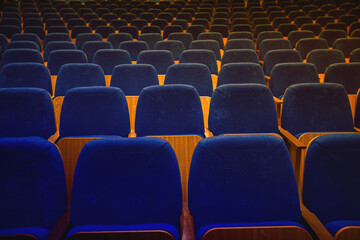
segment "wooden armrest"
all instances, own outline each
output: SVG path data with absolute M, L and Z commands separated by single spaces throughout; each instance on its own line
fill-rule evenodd
M 354 127 L 355 131 L 360 132 L 360 128 Z
M 276 97 L 273 97 L 275 103 L 278 104 L 282 104 L 283 103 L 283 99 L 280 99 Z
M 193 220 L 192 216 L 190 214 L 187 203 L 184 202 L 183 204 L 183 208 L 182 215 L 180 219 L 181 223 L 181 239 L 184 240 L 195 240 L 195 234 Z
M 259 61 L 259 62 L 261 66 L 262 68 L 264 64 L 264 61 L 260 60 Z
M 129 134 L 128 137 L 131 138 L 132 138 L 137 136 L 133 129 L 132 129 Z
M 206 129 L 204 133 L 204 134 L 206 138 L 211 137 L 213 137 L 213 133 L 208 129 Z
M 50 138 L 47 140 L 53 143 L 55 143 L 55 142 L 59 137 L 59 131 L 56 131 L 54 135 L 53 133 L 52 137 L 51 135 Z
M 321 222 L 317 217 L 315 214 L 313 214 L 302 202 L 300 203 L 302 214 L 304 218 L 309 225 L 320 240 L 333 240 L 334 238 L 332 236 Z
M 266 85 L 269 86 L 270 76 L 266 76 L 265 74 Z
M 300 141 L 291 134 L 286 130 L 280 127 L 279 126 L 280 133 L 283 137 L 286 140 L 293 146 L 299 149 L 305 149 L 306 147 L 306 145 Z

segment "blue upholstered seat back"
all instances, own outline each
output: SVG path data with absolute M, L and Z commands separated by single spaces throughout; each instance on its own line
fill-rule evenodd
M 57 147 L 53 144 L 39 137 L 29 137 L 27 138 L 0 138 L 0 193 L 1 197 L 0 202 L 0 209 L 1 213 L 0 224 L 0 229 L 9 229 L 31 227 L 39 227 L 44 228 L 50 231 L 66 209 L 66 193 L 64 169 L 62 161 Z
M 334 83 L 305 83 L 290 86 L 285 92 L 282 111 L 281 126 L 295 136 L 302 133 L 309 132 L 350 132 L 354 131 L 354 126 L 348 97 L 344 87 L 342 85 Z
M 216 57 L 213 51 L 205 49 L 193 49 L 189 50 L 186 50 L 181 54 L 180 59 L 180 63 L 200 63 L 204 64 L 208 66 L 211 73 L 216 75 L 218 74 L 218 70 L 217 66 Z
M 123 139 L 100 139 L 89 142 L 83 148 L 78 160 L 75 173 L 71 205 L 71 221 L 73 226 L 86 225 L 127 225 L 157 223 L 168 223 L 180 229 L 180 217 L 182 209 L 182 198 L 179 168 L 175 154 L 170 145 L 162 139 L 148 138 L 139 138 Z
M 121 49 L 128 51 L 131 57 L 132 62 L 133 61 L 136 61 L 140 52 L 145 50 L 149 50 L 150 49 L 148 44 L 146 42 L 142 41 L 124 41 L 120 43 L 118 48 Z
M 290 49 L 279 49 L 277 50 L 271 50 L 265 54 L 263 67 L 265 75 L 270 76 L 272 70 L 275 65 L 279 63 L 292 62 L 302 62 L 302 59 L 300 54 L 299 51 Z
M 204 139 L 199 142 L 194 152 L 191 164 L 189 180 L 189 208 L 194 220 L 195 232 L 207 225 L 218 223 L 249 223 L 279 221 L 290 221 L 299 222 L 301 214 L 300 210 L 297 186 L 291 160 L 284 141 L 279 137 L 268 135 L 246 135 L 244 136 L 221 136 Z
M 32 87 L 45 89 L 47 91 L 52 94 L 51 78 L 49 71 L 43 64 L 37 63 L 11 63 L 3 66 L 0 70 L 0 88 L 23 87 Z
M 324 82 L 329 82 L 338 83 L 344 86 L 348 94 L 356 94 L 358 90 L 360 87 L 360 63 L 335 63 L 337 64 L 333 64 L 328 67 L 325 73 Z
M 207 96 L 211 97 L 213 90 L 211 75 L 209 69 L 206 65 L 198 63 L 189 64 L 185 63 L 179 63 L 181 64 L 176 64 L 169 67 L 166 73 L 165 80 L 165 84 L 185 84 L 190 85 L 195 87 L 198 92 L 200 96 Z
M 344 55 L 341 50 L 335 49 L 314 49 L 309 52 L 307 56 L 306 62 L 311 63 L 312 63 L 316 66 L 318 73 L 322 74 L 326 72 L 327 67 L 331 65 L 331 64 L 340 63 L 345 63 L 345 59 Z
M 53 105 L 49 93 L 45 90 L 37 88 L 2 88 L 0 91 L 0 137 L 17 137 L 38 136 L 47 139 L 54 134 L 56 130 Z
M 99 65 L 95 64 L 85 63 L 70 63 L 62 66 L 59 71 L 55 87 L 55 97 L 60 96 L 64 96 L 69 89 L 77 87 L 96 86 L 105 86 L 105 79 L 104 74 L 102 69 Z
M 103 70 L 105 75 L 111 75 L 115 66 L 122 64 L 131 64 L 131 60 L 130 55 L 127 51 L 119 49 L 103 49 L 96 51 L 93 62 L 101 66 Z
M 259 63 L 259 59 L 257 54 L 255 50 L 247 49 L 231 49 L 225 51 L 221 62 L 221 66 L 222 66 L 228 63 L 242 62 L 246 62 Z
M 48 62 L 47 66 L 52 76 L 53 75 L 57 75 L 62 65 L 69 63 L 87 63 L 87 59 L 85 53 L 81 50 L 67 50 L 61 49 L 63 50 L 53 50 L 49 55 Z
M 303 201 L 310 211 L 314 212 L 324 225 L 333 221 L 342 220 L 360 220 L 360 208 L 359 204 L 360 196 L 360 181 L 359 177 L 360 165 L 360 135 L 356 134 L 335 134 L 329 135 L 321 136 L 313 140 L 308 148 L 305 163 L 303 189 Z
M 214 135 L 242 133 L 279 133 L 275 106 L 273 101 L 273 97 L 270 90 L 265 86 L 258 84 L 228 84 L 216 88 L 212 96 L 209 114 L 209 129 Z
M 203 136 L 204 131 L 203 116 L 201 105 L 198 93 L 194 87 L 187 85 L 177 85 L 173 85 L 155 86 L 144 88 L 140 94 L 137 106 L 135 124 L 135 131 L 137 136 L 158 135 L 183 135 L 190 134 Z
M 56 50 L 65 49 L 69 49 L 73 50 L 77 49 L 76 45 L 74 43 L 66 41 L 52 41 L 48 43 L 44 49 L 44 61 L 47 62 L 48 62 L 49 56 L 52 51 Z
M 220 86 L 226 84 L 249 83 L 267 84 L 266 83 L 264 73 L 260 65 L 255 63 L 251 63 L 246 62 L 242 63 L 230 63 L 223 65 L 219 72 L 217 85 Z
M 158 78 L 156 70 L 153 65 L 147 64 L 124 64 L 115 67 L 112 73 L 111 83 L 110 84 L 111 86 L 120 88 L 126 96 L 138 96 L 143 88 L 150 86 L 159 84 Z
M 10 49 L 6 51 L 5 51 L 3 56 L 2 59 L 1 66 L 3 66 L 6 64 L 18 62 L 32 62 L 39 63 L 43 64 L 43 58 L 41 54 L 38 50 L 32 49 Z
M 145 50 L 140 52 L 137 59 L 137 63 L 142 64 L 150 64 L 154 66 L 158 74 L 166 74 L 167 68 L 174 64 L 174 59 L 171 52 L 167 50 Z
M 127 104 L 124 93 L 120 89 L 112 87 L 83 87 L 69 90 L 66 94 L 62 105 L 60 123 L 60 137 L 78 136 L 97 135 L 113 135 L 127 137 L 130 131 L 129 113 Z
M 164 41 L 158 41 L 154 46 L 154 50 L 170 50 L 174 58 L 174 60 L 178 61 L 182 52 L 185 50 L 184 44 L 181 41 L 177 40 L 168 40 Z
M 98 41 L 91 41 L 89 42 L 85 42 L 83 45 L 82 49 L 85 53 L 87 55 L 88 61 L 89 63 L 93 63 L 94 57 L 97 50 L 104 49 L 111 49 L 113 48 L 111 43 L 110 42 Z

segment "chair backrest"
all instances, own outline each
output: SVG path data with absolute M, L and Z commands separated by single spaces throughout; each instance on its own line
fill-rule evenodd
M 166 41 L 160 41 L 156 42 L 154 46 L 154 50 L 169 50 L 172 54 L 174 58 L 175 61 L 178 61 L 182 52 L 185 50 L 184 44 L 181 41 L 177 40 L 168 40 Z
M 352 224 L 353 220 L 359 220 L 360 212 L 358 201 L 360 194 L 359 175 L 360 165 L 358 160 L 360 156 L 359 154 L 360 136 L 357 134 L 335 134 L 331 135 L 326 135 L 315 138 L 308 147 L 305 162 L 302 199 L 307 208 L 315 214 L 330 232 L 333 236 L 341 228 Z M 346 224 L 342 226 L 341 222 Z
M 224 49 L 224 45 L 223 36 L 222 37 L 221 33 L 215 32 L 204 32 L 206 33 L 202 33 L 198 36 L 198 40 L 216 40 L 218 42 L 220 49 Z
M 101 49 L 113 49 L 112 45 L 110 42 L 102 41 L 89 41 L 84 43 L 82 49 L 87 56 L 88 60 L 89 63 L 93 63 L 95 54 L 96 52 L 97 51 Z
M 44 61 L 47 62 L 50 54 L 53 50 L 68 49 L 74 50 L 78 48 L 76 46 L 74 43 L 65 41 L 52 41 L 48 43 L 44 49 Z
M 329 46 L 332 46 L 335 40 L 339 38 L 345 38 L 347 37 L 347 33 L 345 31 L 338 29 L 328 29 L 323 31 L 322 31 L 319 36 L 319 38 L 323 38 L 327 40 Z
M 220 86 L 226 84 L 249 83 L 253 83 L 266 84 L 264 73 L 260 65 L 255 63 L 243 62 L 245 63 L 229 63 L 222 66 L 219 73 L 217 86 Z
M 180 219 L 182 208 L 182 198 L 179 168 L 175 154 L 170 145 L 165 140 L 152 138 L 139 138 L 125 139 L 117 138 L 115 139 L 98 139 L 90 142 L 85 145 L 79 157 L 76 168 L 71 203 L 71 222 L 74 227 L 79 227 L 90 224 L 114 226 L 124 226 L 123 230 L 143 230 L 142 226 L 147 226 L 147 224 L 158 225 L 167 230 L 171 229 L 175 239 L 180 239 Z M 112 230 L 111 226 L 107 229 Z
M 50 42 L 53 41 L 65 41 L 70 42 L 72 41 L 69 35 L 70 34 L 62 33 L 50 33 L 45 36 L 43 44 L 45 50 L 46 45 Z
M 211 73 L 216 75 L 218 74 L 218 70 L 217 65 L 215 53 L 213 51 L 206 49 L 189 49 L 191 50 L 186 50 L 181 54 L 179 63 L 200 63 L 204 64 L 208 66 Z
M 138 96 L 143 88 L 154 85 L 158 85 L 159 82 L 156 70 L 153 65 L 147 64 L 123 64 L 118 66 L 113 69 L 110 86 L 111 86 L 120 88 L 126 96 Z
M 165 80 L 164 84 L 185 84 L 193 86 L 198 92 L 200 96 L 207 96 L 211 97 L 213 88 L 210 70 L 209 70 L 207 66 L 203 64 L 191 63 L 193 64 L 185 63 L 178 63 L 180 64 L 175 64 L 169 67 L 166 73 Z
M 55 87 L 55 97 L 60 96 L 64 96 L 69 89 L 78 87 L 95 86 L 105 86 L 105 79 L 104 74 L 102 69 L 99 65 L 95 64 L 85 63 L 71 63 L 67 64 L 63 64 L 59 71 Z
M 258 133 L 279 133 L 275 105 L 274 103 L 272 94 L 269 88 L 263 85 L 257 84 L 228 84 L 216 88 L 212 96 L 209 114 L 209 129 L 214 135 L 227 134 Z
M 83 87 L 71 89 L 65 95 L 61 110 L 60 126 L 59 131 L 61 138 L 73 136 L 106 135 L 112 135 L 124 137 L 127 137 L 130 132 L 130 124 L 128 107 L 124 93 L 119 88 L 109 87 Z
M 345 57 L 343 53 L 343 52 L 337 49 L 314 49 L 309 52 L 307 56 L 306 61 L 307 63 L 311 63 L 315 65 L 319 74 L 323 74 L 326 70 L 329 65 L 337 63 L 345 63 Z
M 350 57 L 350 53 L 355 49 L 360 48 L 360 37 L 353 37 L 351 38 L 340 38 L 334 41 L 333 45 L 333 49 L 337 49 L 341 50 L 344 54 L 346 58 L 348 58 Z
M 25 62 L 30 62 L 39 63 L 43 64 L 43 58 L 41 54 L 38 50 L 32 49 L 10 49 L 6 51 L 5 51 L 2 59 L 1 66 L 3 66 L 10 63 Z
M 49 71 L 43 64 L 37 63 L 10 63 L 12 64 L 7 64 L 3 66 L 0 70 L 0 88 L 25 87 L 29 87 L 40 88 L 44 89 L 50 93 L 48 94 L 52 94 L 52 88 L 50 75 Z
M 319 83 L 319 78 L 317 70 L 315 65 L 308 63 L 304 63 L 282 63 L 276 64 L 273 68 L 271 72 L 269 84 L 270 89 L 272 92 L 274 97 L 281 98 L 288 87 L 295 84 L 304 83 Z
M 358 90 L 360 87 L 360 63 L 335 63 L 337 64 L 333 64 L 328 67 L 325 73 L 324 82 L 329 82 L 338 83 L 344 86 L 348 94 L 356 94 Z
M 223 136 L 207 138 L 199 142 L 194 152 L 191 163 L 189 181 L 189 208 L 194 220 L 194 227 L 198 240 L 211 228 L 224 227 L 245 226 L 240 223 L 250 223 L 280 221 L 286 221 L 299 222 L 301 217 L 297 186 L 291 160 L 284 142 L 281 138 L 275 136 L 259 134 L 261 135 L 233 136 Z
M 52 75 L 57 75 L 62 65 L 70 63 L 87 63 L 87 59 L 85 54 L 83 51 L 79 50 L 54 50 L 49 54 L 47 67 Z
M 257 49 L 260 49 L 261 42 L 266 39 L 282 39 L 283 37 L 282 33 L 281 32 L 271 31 L 264 31 L 260 33 L 259 34 L 257 38 Z
M 265 75 L 270 76 L 271 72 L 271 71 L 275 65 L 280 63 L 295 62 L 302 62 L 302 59 L 299 51 L 291 49 L 280 49 L 276 50 L 271 50 L 269 51 L 265 54 L 263 67 Z
M 171 52 L 167 50 L 145 50 L 140 52 L 137 59 L 137 63 L 142 64 L 150 64 L 154 66 L 157 72 L 157 74 L 160 74 L 165 75 L 168 68 L 169 67 L 174 64 L 174 59 Z
M 0 137 L 19 137 L 38 136 L 47 139 L 56 132 L 54 110 L 49 92 L 45 90 L 37 88 L 2 88 L 0 91 L 0 112 L 4 114 L 0 114 Z
M 158 41 L 162 41 L 163 39 L 162 35 L 159 33 L 143 33 L 139 36 L 138 40 L 140 41 L 144 41 L 148 43 L 150 51 L 151 50 L 153 50 L 155 45 Z
M 259 59 L 264 61 L 266 53 L 271 50 L 280 49 L 292 49 L 289 40 L 285 39 L 267 39 L 263 40 L 260 46 L 259 53 Z
M 35 235 L 47 237 L 49 233 L 66 210 L 66 193 L 64 169 L 61 157 L 56 145 L 38 137 L 29 137 L 27 138 L 0 138 L 0 178 L 1 194 L 0 207 L 3 217 L 0 221 L 0 225 L 2 230 L 1 235 L 7 235 L 23 233 L 26 235 L 29 231 Z
M 301 55 L 303 60 L 305 60 L 307 56 L 307 55 L 311 50 L 318 49 L 328 49 L 328 44 L 326 40 L 321 38 L 303 38 L 299 40 L 298 41 L 296 45 L 296 50 L 298 50 L 299 51 Z
M 283 105 L 281 119 L 281 126 L 297 138 L 303 133 L 310 132 L 350 132 L 354 131 L 354 127 L 349 100 L 345 89 L 342 85 L 334 83 L 306 83 L 289 86 L 284 95 Z
M 101 66 L 103 70 L 105 75 L 111 75 L 115 66 L 122 64 L 131 64 L 131 59 L 130 55 L 126 50 L 118 49 L 99 49 L 101 50 L 97 50 L 94 56 L 94 64 L 97 64 Z
M 193 40 L 190 45 L 190 49 L 207 49 L 213 51 L 216 57 L 216 60 L 221 60 L 220 48 L 218 42 L 215 40 Z
M 291 31 L 288 35 L 288 40 L 290 41 L 292 48 L 295 48 L 298 41 L 303 38 L 315 38 L 315 36 L 313 32 L 308 30 L 294 30 L 296 31 Z
M 193 40 L 193 38 L 192 34 L 182 32 L 184 33 L 172 33 L 168 36 L 168 40 L 178 40 L 182 42 L 183 42 L 185 49 L 189 49 L 190 45 Z
M 96 33 L 81 33 L 76 36 L 76 40 L 75 43 L 78 49 L 81 50 L 82 50 L 84 43 L 90 41 L 102 41 L 102 38 L 100 34 Z
M 227 51 L 231 49 L 248 49 L 255 50 L 255 45 L 253 40 L 247 39 L 231 39 L 226 42 L 225 49 L 223 50 Z
M 187 85 L 177 85 L 154 86 L 145 88 L 140 93 L 136 111 L 135 130 L 137 136 L 160 135 L 198 135 L 203 136 L 204 128 L 203 114 L 199 95 L 194 87 Z
M 133 39 L 131 34 L 127 33 L 112 33 L 108 35 L 107 41 L 109 41 L 112 45 L 114 49 L 116 49 L 118 48 L 121 42 L 126 41 L 132 41 Z
M 221 62 L 221 66 L 222 66 L 228 63 L 251 62 L 252 63 L 259 63 L 259 59 L 257 54 L 255 50 L 247 49 L 231 49 L 225 51 Z
M 149 50 L 150 49 L 148 44 L 146 42 L 142 41 L 125 41 L 121 42 L 118 48 L 121 49 L 128 51 L 131 57 L 132 62 L 133 61 L 136 61 L 140 52 L 145 50 Z
M 34 42 L 32 41 L 27 41 L 24 40 L 20 41 L 12 41 L 8 43 L 5 50 L 14 49 L 33 49 L 39 51 L 40 49 L 38 45 Z
M 23 33 L 21 34 L 17 34 L 13 35 L 13 36 L 11 40 L 12 42 L 15 41 L 31 41 L 37 44 L 40 50 L 41 50 L 41 45 L 39 37 L 35 34 L 31 33 Z

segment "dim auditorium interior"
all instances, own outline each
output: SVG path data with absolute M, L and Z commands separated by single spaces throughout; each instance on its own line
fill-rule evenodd
M 360 23 L 360 2 L 355 0 L 65 0 L 1 0 L 0 8 L 0 240 L 126 240 L 355 240 L 360 240 Z

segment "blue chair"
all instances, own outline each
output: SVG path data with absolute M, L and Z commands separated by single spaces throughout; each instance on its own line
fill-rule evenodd
M 133 39 L 131 35 L 132 34 L 126 33 L 113 33 L 108 35 L 107 41 L 111 43 L 114 49 L 120 48 L 119 47 L 120 43 L 124 41 L 132 41 Z
M 315 38 L 315 36 L 313 32 L 308 30 L 294 30 L 296 31 L 291 31 L 288 35 L 288 40 L 290 41 L 292 48 L 295 48 L 298 41 L 303 38 Z
M 82 50 L 83 46 L 84 43 L 90 41 L 102 41 L 102 38 L 100 34 L 95 33 L 82 33 L 77 35 L 75 43 L 78 49 L 81 50 Z
M 145 50 L 140 52 L 137 59 L 137 63 L 140 64 L 150 64 L 154 66 L 156 70 L 158 75 L 165 75 L 168 68 L 169 67 L 174 64 L 174 59 L 170 51 L 166 50 Z
M 17 34 L 13 35 L 12 39 L 10 40 L 13 41 L 31 41 L 37 44 L 40 50 L 41 50 L 41 45 L 39 37 L 35 34 L 31 33 L 24 33 L 20 34 Z
M 230 63 L 223 65 L 219 72 L 217 86 L 220 86 L 226 84 L 249 83 L 250 83 L 266 84 L 264 73 L 260 65 L 255 63 L 251 63 L 245 62 L 247 63 Z
M 338 83 L 344 86 L 346 90 L 347 94 L 357 94 L 357 92 L 360 87 L 360 63 L 354 63 L 339 63 L 331 64 L 327 69 L 325 73 L 324 82 L 327 82 Z
M 139 35 L 138 30 L 135 26 L 120 26 L 119 29 L 119 33 L 128 33 L 132 35 L 133 39 L 138 39 Z
M 360 136 L 357 134 L 336 134 L 332 135 L 319 136 L 312 141 L 308 147 L 305 162 L 303 185 L 302 200 L 305 206 L 302 212 L 317 217 L 328 232 L 328 235 L 338 239 L 351 239 L 359 233 L 360 227 L 360 211 L 358 201 L 360 196 L 359 187 L 359 177 L 358 173 L 360 169 L 359 160 L 359 152 Z
M 260 49 L 261 42 L 266 39 L 282 39 L 283 37 L 282 33 L 281 32 L 273 31 L 264 31 L 260 33 L 259 34 L 257 38 L 257 45 L 256 43 L 257 49 Z
M 16 34 L 21 33 L 21 28 L 17 27 L 19 26 L 9 25 L 0 25 L 0 34 L 4 34 L 8 39 L 11 39 L 14 34 Z
M 53 105 L 49 94 L 46 90 L 37 88 L 0 88 L 0 112 L 5 113 L 0 115 L 0 137 L 23 137 L 38 136 L 48 140 L 56 131 Z
M 320 38 L 303 38 L 299 40 L 298 41 L 296 45 L 296 50 L 298 50 L 299 51 L 301 55 L 303 60 L 305 60 L 307 56 L 307 55 L 311 50 L 318 49 L 328 49 L 328 45 L 327 40 Z
M 181 41 L 177 40 L 169 40 L 165 41 L 160 41 L 156 42 L 154 46 L 154 50 L 167 50 L 171 52 L 173 56 L 175 61 L 178 61 L 180 58 L 181 53 L 185 50 L 184 44 Z
M 92 31 L 91 27 L 87 26 L 74 26 L 72 29 L 71 34 L 71 38 L 74 39 L 74 38 L 76 39 L 78 35 L 83 34 L 91 34 L 92 32 Z M 100 33 L 99 35 L 101 36 Z
M 125 41 L 121 42 L 118 48 L 121 49 L 128 51 L 131 57 L 132 62 L 133 61 L 137 61 L 138 56 L 141 51 L 149 50 L 150 49 L 148 44 L 146 42 L 142 41 Z
M 264 62 L 263 67 L 265 76 L 270 76 L 273 68 L 276 64 L 283 63 L 298 62 L 302 62 L 302 59 L 299 51 L 290 49 L 280 49 L 276 50 L 271 50 L 266 53 L 264 57 Z
M 68 202 L 70 203 L 73 179 L 77 158 L 85 143 L 98 138 L 111 137 L 127 137 L 130 132 L 130 128 L 128 106 L 124 94 L 120 89 L 111 87 L 103 87 L 83 87 L 70 89 L 66 94 L 64 98 L 61 110 L 61 114 L 59 132 L 60 137 L 57 144 L 63 156 L 64 165 L 67 185 L 68 197 Z
M 6 35 L 0 33 L 0 46 L 2 50 L 2 53 L 5 49 L 7 44 L 8 44 L 8 40 L 6 36 Z
M 215 54 L 213 51 L 206 49 L 189 49 L 191 50 L 186 50 L 181 54 L 179 62 L 182 63 L 201 63 L 207 65 L 211 73 L 211 74 L 218 75 L 218 68 Z
M 268 133 L 279 134 L 278 124 L 275 105 L 271 91 L 266 86 L 258 84 L 228 84 L 216 88 L 212 96 L 209 114 L 209 131 L 215 136 L 223 134 L 234 134 L 257 133 Z
M 47 62 L 48 62 L 49 56 L 51 52 L 55 50 L 59 50 L 64 49 L 73 50 L 77 49 L 76 45 L 74 43 L 66 41 L 50 41 L 52 42 L 48 42 L 44 49 L 44 61 Z
M 168 36 L 168 40 L 178 40 L 182 42 L 184 44 L 185 50 L 189 49 L 190 47 L 191 42 L 194 40 L 192 34 L 188 33 L 181 32 L 183 33 L 172 33 Z
M 86 144 L 79 157 L 75 173 L 73 191 L 71 202 L 71 222 L 73 227 L 70 231 L 67 239 L 88 239 L 94 237 L 117 237 L 150 239 L 180 239 L 180 218 L 182 210 L 182 198 L 180 176 L 176 156 L 171 147 L 166 141 L 159 139 L 149 139 L 143 138 L 119 139 L 101 139 L 92 141 Z
M 30 62 L 39 63 L 43 64 L 43 58 L 41 54 L 38 50 L 30 49 L 10 49 L 6 51 L 5 51 L 2 59 L 1 66 L 3 66 L 10 63 L 23 62 Z
M 110 42 L 102 41 L 89 41 L 84 43 L 82 49 L 87 56 L 88 60 L 89 63 L 93 63 L 95 54 L 96 52 L 97 51 L 101 49 L 113 49 L 112 45 Z
M 33 49 L 39 51 L 40 51 L 40 49 L 38 45 L 32 41 L 12 41 L 7 44 L 5 51 L 11 49 Z
M 64 224 L 66 227 L 67 222 L 63 221 L 67 207 L 66 200 L 66 194 L 64 170 L 61 157 L 59 151 L 55 145 L 39 137 L 29 137 L 25 138 L 0 138 L 0 169 L 1 194 L 0 207 L 2 214 L 2 218 L 0 221 L 0 238 L 7 239 L 18 238 L 27 239 L 38 239 L 43 240 L 51 238 L 61 238 L 65 230 L 60 224 Z
M 218 42 L 220 49 L 224 49 L 224 44 L 223 35 L 222 37 L 221 33 L 215 32 L 207 32 L 199 34 L 198 39 L 199 40 L 216 40 Z
M 7 64 L 3 66 L 0 70 L 0 88 L 26 87 L 40 88 L 44 89 L 49 92 L 49 94 L 53 95 L 53 92 L 49 70 L 42 64 L 38 63 L 10 63 L 12 64 Z
M 177 85 L 154 86 L 144 88 L 139 95 L 136 112 L 135 127 L 135 132 L 138 137 L 145 136 L 155 136 L 167 140 L 172 146 L 177 156 L 182 178 L 183 201 L 187 202 L 187 182 L 191 157 L 196 145 L 204 136 L 204 123 L 202 109 L 199 95 L 194 87 L 187 85 Z
M 194 221 L 194 228 L 197 239 L 244 239 L 255 235 L 262 239 L 268 236 L 284 236 L 284 239 L 291 239 L 295 236 L 299 239 L 312 239 L 310 235 L 301 224 L 301 215 L 298 192 L 291 160 L 284 141 L 276 136 L 257 134 L 258 135 L 235 136 L 222 136 L 205 139 L 198 143 L 191 162 L 189 181 L 189 209 Z
M 49 54 L 47 66 L 52 76 L 53 75 L 57 75 L 60 69 L 64 64 L 73 63 L 87 63 L 87 59 L 85 54 L 83 51 L 79 50 L 54 50 Z
M 350 57 L 350 53 L 355 49 L 360 48 L 360 38 L 356 37 L 352 37 L 354 38 L 340 38 L 334 41 L 333 45 L 333 49 L 337 49 L 341 50 L 344 54 L 345 58 L 349 58 Z
M 235 63 L 246 62 L 255 63 L 259 64 L 259 60 L 258 55 L 255 50 L 247 49 L 231 49 L 225 51 L 221 62 L 221 67 L 226 64 L 229 63 Z
M 266 39 L 262 41 L 262 42 L 259 49 L 259 60 L 264 61 L 266 53 L 271 50 L 280 49 L 292 49 L 290 42 L 286 39 Z
M 157 33 L 143 33 L 139 36 L 138 40 L 141 41 L 146 41 L 149 46 L 149 50 L 154 50 L 154 47 L 157 42 L 162 41 L 163 41 L 163 38 L 161 34 Z
M 247 39 L 232 39 L 228 40 L 225 46 L 225 49 L 223 50 L 227 51 L 233 49 L 246 49 L 255 50 L 255 45 L 253 40 Z

